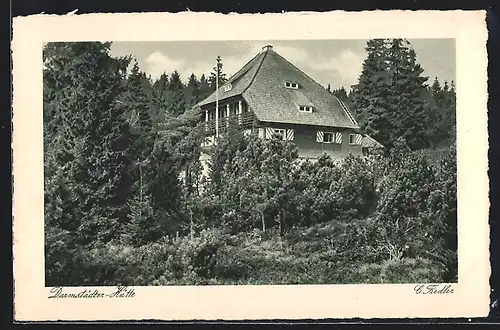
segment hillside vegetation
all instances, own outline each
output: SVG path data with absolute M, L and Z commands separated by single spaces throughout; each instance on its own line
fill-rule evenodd
M 359 85 L 351 102 L 358 104 L 359 117 L 364 129 L 375 137 L 390 139 L 387 148 L 362 158 L 351 156 L 337 163 L 325 155 L 315 162 L 299 161 L 296 145 L 278 138 L 263 140 L 241 134 L 232 123 L 225 138 L 221 137 L 212 151 L 208 180 L 201 179 L 199 158 L 203 129 L 192 106 L 214 89 L 216 73 L 198 80 L 193 74 L 185 86 L 176 72 L 153 81 L 143 73 L 130 57 L 114 58 L 109 55 L 110 43 L 49 43 L 44 50 L 45 263 L 46 285 L 118 285 L 354 283 L 431 282 L 456 281 L 457 271 L 456 157 L 452 126 L 425 117 L 420 127 L 404 130 L 410 123 L 435 112 L 444 117 L 451 102 L 431 107 L 435 99 L 428 86 L 405 83 L 401 71 L 381 70 L 376 75 L 385 78 L 387 88 L 401 107 L 398 116 L 372 108 L 381 91 L 369 88 L 366 69 L 359 80 L 366 81 L 365 93 Z M 402 83 L 423 93 L 407 93 L 404 100 L 398 91 Z M 418 105 L 422 111 L 415 111 L 408 104 Z M 219 58 L 216 70 L 223 70 Z

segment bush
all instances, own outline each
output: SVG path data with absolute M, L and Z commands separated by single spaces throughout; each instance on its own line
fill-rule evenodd
M 359 267 L 357 271 L 353 272 L 352 276 L 352 280 L 359 283 L 434 283 L 442 281 L 445 270 L 442 266 L 427 259 L 419 258 L 401 258 L 403 259 L 389 260 L 379 264 L 365 264 Z
M 59 286 L 63 285 L 68 286 L 81 284 L 84 279 L 82 263 L 81 252 L 75 244 L 75 240 L 69 231 L 61 230 L 47 226 L 46 225 L 45 232 L 45 286 Z
M 83 282 L 87 285 L 155 285 L 184 284 L 199 284 L 215 275 L 216 256 L 220 247 L 224 242 L 219 231 L 202 231 L 199 236 L 192 239 L 186 238 L 173 239 L 165 238 L 155 242 L 136 247 L 129 246 L 114 242 L 97 246 L 84 253 L 81 268 L 85 270 Z

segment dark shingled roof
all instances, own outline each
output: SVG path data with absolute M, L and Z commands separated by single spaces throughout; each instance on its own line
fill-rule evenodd
M 248 62 L 245 66 L 227 81 L 232 84 L 232 89 L 225 93 L 221 85 L 219 91 L 219 101 L 235 96 L 241 95 L 253 111 L 259 121 L 332 127 L 339 127 L 360 129 L 344 103 L 322 86 L 270 48 L 265 46 L 265 49 Z M 215 92 L 207 98 L 197 105 L 202 106 L 215 102 Z M 298 105 L 313 106 L 313 113 L 299 112 Z M 298 82 L 298 89 L 285 88 L 285 82 Z
M 371 137 L 367 135 L 364 135 L 362 139 L 362 147 L 365 148 L 374 148 L 376 147 L 383 148 L 383 145 Z
M 262 61 L 265 56 L 265 53 L 260 53 L 249 61 L 248 63 L 231 77 L 229 79 L 224 85 L 219 86 L 218 95 L 219 93 L 219 101 L 242 94 L 250 85 Z M 216 94 L 215 92 L 203 100 L 198 103 L 197 106 L 203 106 L 212 103 L 216 102 Z M 232 84 L 232 88 L 229 92 L 224 92 L 224 86 L 229 85 L 227 84 Z

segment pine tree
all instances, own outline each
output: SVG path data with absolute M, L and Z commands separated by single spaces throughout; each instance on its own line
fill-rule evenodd
M 186 107 L 189 108 L 193 107 L 193 106 L 201 100 L 200 95 L 200 84 L 197 78 L 194 74 L 191 74 L 188 81 L 186 89 Z
M 126 243 L 137 245 L 143 244 L 157 236 L 151 234 L 157 229 L 154 225 L 156 217 L 151 201 L 151 192 L 149 188 L 150 182 L 155 180 L 155 174 L 151 163 L 156 129 L 153 125 L 152 114 L 152 87 L 150 82 L 144 73 L 140 71 L 138 64 L 135 62 L 129 75 L 127 81 L 127 91 L 122 99 L 123 104 L 125 104 L 132 120 L 131 125 L 133 129 L 134 139 L 130 153 L 130 157 L 132 161 L 131 174 L 134 183 L 133 188 L 133 196 L 128 205 L 130 209 L 128 216 L 128 222 L 125 228 L 124 236 L 122 235 Z M 143 225 L 149 223 L 148 229 Z
M 174 116 L 177 116 L 185 112 L 186 108 L 186 101 L 183 90 L 184 86 L 181 80 L 180 75 L 176 70 L 170 76 L 169 84 L 167 89 L 168 93 L 167 92 L 168 97 L 167 102 L 168 102 L 167 109 L 167 113 Z
M 363 64 L 363 70 L 358 83 L 354 88 L 352 94 L 353 108 L 362 128 L 389 149 L 396 140 L 402 136 L 413 149 L 426 148 L 425 130 L 426 116 L 424 105 L 425 82 L 428 78 L 421 76 L 423 70 L 416 60 L 416 54 L 406 39 L 377 39 L 368 41 L 366 48 L 368 55 Z
M 127 91 L 121 101 L 127 105 L 130 114 L 128 115 L 130 123 L 134 130 L 141 134 L 147 134 L 152 130 L 153 126 L 152 116 L 150 112 L 151 98 L 151 87 L 144 73 L 140 71 L 139 67 L 137 62 L 134 62 L 131 72 L 127 80 Z
M 456 139 L 456 99 L 455 82 L 451 80 L 451 83 L 449 91 L 447 95 L 447 111 L 445 114 L 447 120 L 450 124 L 450 126 L 448 130 L 449 132 L 449 138 L 453 141 L 457 140 Z
M 367 42 L 366 50 L 368 54 L 363 63 L 363 68 L 357 85 L 353 86 L 352 97 L 352 107 L 358 122 L 363 130 L 389 149 L 392 143 L 391 136 L 392 124 L 389 114 L 388 95 L 390 95 L 391 89 L 390 83 L 388 75 L 389 65 L 387 58 L 387 42 L 383 39 L 374 39 Z
M 204 74 L 202 74 L 201 78 L 200 76 L 199 89 L 199 98 L 202 99 L 206 98 L 207 97 L 213 92 L 208 81 L 207 80 Z
M 153 82 L 152 87 L 152 104 L 151 102 L 152 110 L 152 117 L 154 124 L 156 124 L 163 121 L 165 116 L 168 112 L 168 101 L 169 95 L 168 91 L 169 87 L 169 77 L 166 73 L 162 73 L 158 79 Z
M 218 78 L 218 85 L 220 86 L 226 82 L 227 80 L 226 74 L 223 71 L 223 64 L 220 56 L 217 56 L 216 61 L 216 65 L 210 75 L 209 80 L 210 89 L 215 90 L 216 86 L 217 76 Z
M 332 93 L 333 94 L 341 100 L 345 102 L 348 102 L 349 98 L 347 92 L 344 87 L 341 87 L 341 88 L 333 90 Z
M 393 128 L 392 135 L 394 140 L 402 136 L 412 149 L 418 149 L 425 148 L 428 144 L 425 138 L 425 124 L 426 120 L 423 97 L 423 92 L 426 87 L 425 83 L 428 78 L 421 76 L 424 70 L 416 61 L 416 53 L 410 46 L 409 41 L 402 39 L 392 39 L 390 46 L 388 59 L 391 65 L 389 70 L 389 74 L 391 81 L 391 91 L 389 99 L 390 118 L 393 124 Z
M 110 43 L 89 42 L 73 43 L 51 43 L 43 50 L 46 64 L 44 71 L 45 91 L 44 108 L 48 110 L 44 117 L 44 129 L 47 139 L 52 139 L 55 143 L 46 145 L 45 153 L 51 160 L 48 165 L 46 178 L 48 191 L 59 191 L 59 194 L 49 196 L 45 201 L 48 210 L 55 209 L 61 210 L 67 215 L 60 220 L 47 212 L 48 223 L 56 224 L 65 218 L 71 222 L 71 227 L 64 227 L 72 232 L 76 243 L 85 244 L 98 241 L 105 242 L 117 237 L 122 228 L 128 211 L 127 202 L 131 192 L 131 184 L 129 155 L 131 142 L 129 124 L 124 118 L 125 106 L 116 101 L 124 94 L 126 69 L 130 62 L 130 58 L 113 58 L 109 56 Z
M 331 92 L 331 87 L 329 82 L 328 85 L 326 89 L 327 89 L 327 91 Z

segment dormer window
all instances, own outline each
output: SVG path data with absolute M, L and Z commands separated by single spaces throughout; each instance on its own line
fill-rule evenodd
M 285 82 L 285 87 L 287 88 L 294 89 L 298 89 L 298 83 L 292 82 Z
M 311 106 L 299 106 L 299 112 L 301 112 L 312 113 L 313 109 L 313 107 Z
M 232 88 L 232 84 L 228 84 L 223 87 L 224 92 L 227 92 L 231 90 Z

